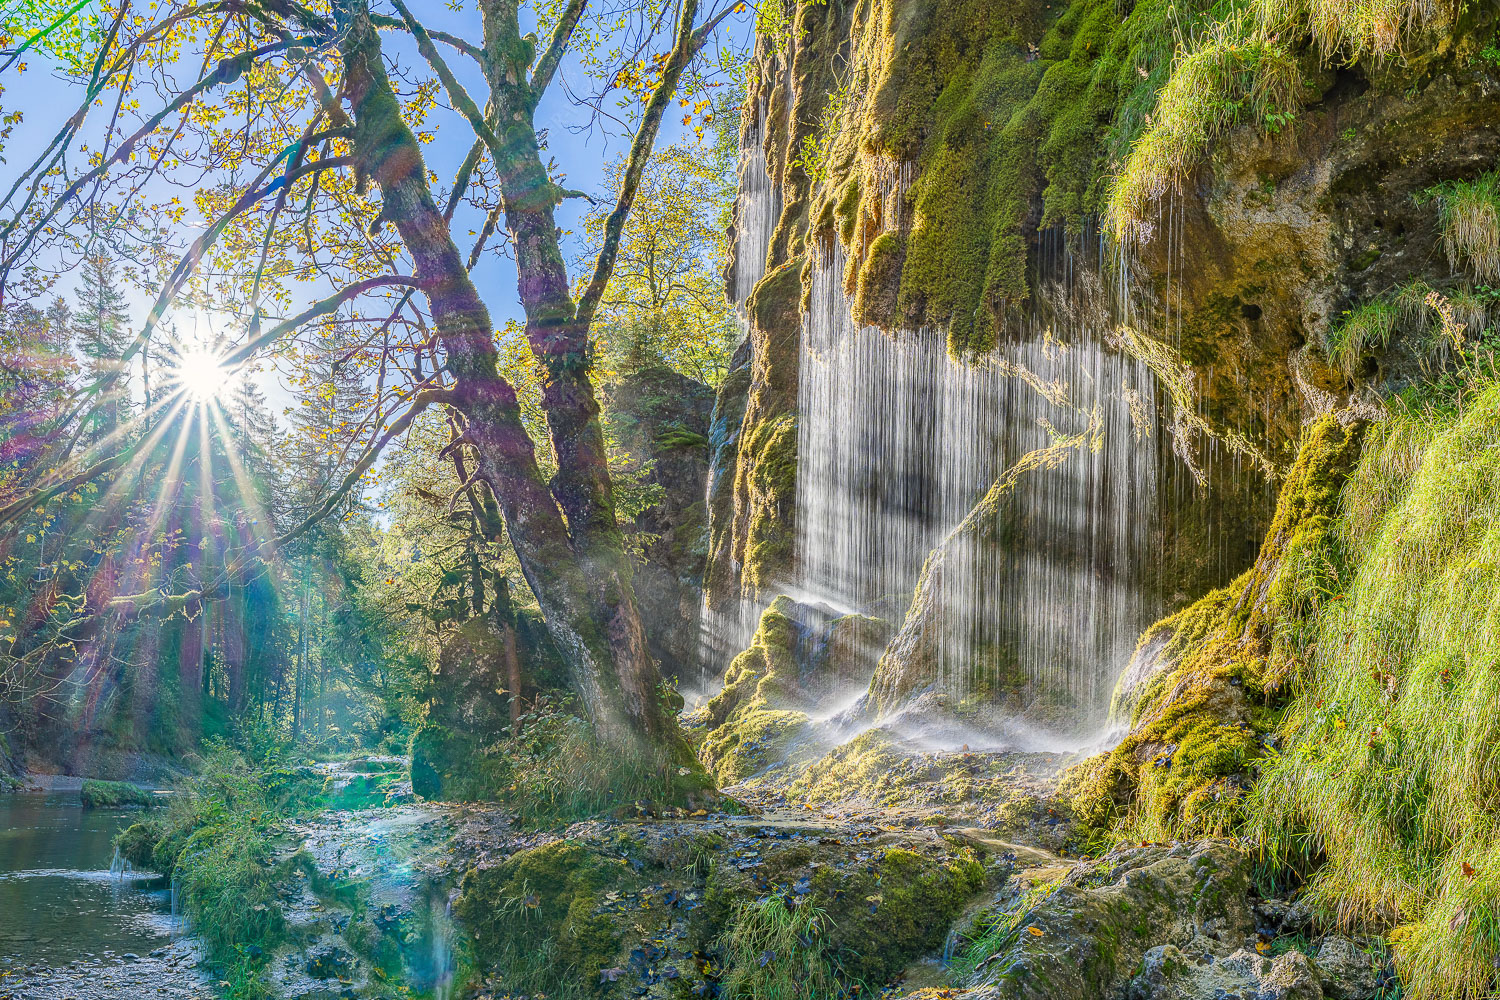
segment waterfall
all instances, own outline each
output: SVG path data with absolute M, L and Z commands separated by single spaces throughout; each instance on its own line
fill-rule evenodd
M 1160 515 L 1156 384 L 1144 363 L 1106 348 L 1092 331 L 1069 331 L 1061 343 L 1040 330 L 973 363 L 953 361 L 939 330 L 887 332 L 854 326 L 844 285 L 844 253 L 836 244 L 812 273 L 811 306 L 804 320 L 799 398 L 798 553 L 805 598 L 901 620 L 927 555 L 960 523 L 989 487 L 1017 458 L 1098 421 L 1100 448 L 1076 450 L 1058 465 L 1020 475 L 1007 502 L 1002 544 L 977 544 L 955 535 L 947 545 L 936 674 L 943 688 L 961 697 L 1003 684 L 1066 696 L 1077 709 L 1072 721 L 1099 717 L 1141 631 L 1159 610 L 1145 586 L 1153 527 Z
M 735 239 L 733 271 L 736 304 L 742 306 L 755 286 L 765 274 L 771 240 L 781 213 L 782 203 L 780 188 L 770 176 L 764 148 L 766 106 L 763 99 L 757 106 L 755 125 L 744 132 L 738 162 L 738 191 L 734 209 Z

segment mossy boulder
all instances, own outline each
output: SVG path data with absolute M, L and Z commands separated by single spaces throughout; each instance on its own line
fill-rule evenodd
M 1061 790 L 1085 828 L 1123 830 L 1125 836 L 1158 839 L 1232 832 L 1241 819 L 1248 770 L 1264 750 L 1263 741 L 1296 679 L 1297 662 L 1277 641 L 1277 623 L 1292 619 L 1292 606 L 1317 587 L 1317 577 L 1331 561 L 1332 523 L 1343 484 L 1358 458 L 1363 426 L 1358 420 L 1346 424 L 1330 414 L 1308 428 L 1254 566 L 1228 586 L 1211 593 L 1147 630 L 1116 692 L 1115 714 L 1129 719 L 1129 732 L 1113 750 L 1081 764 L 1067 775 Z
M 838 844 L 788 846 L 766 854 L 764 863 L 745 871 L 734 865 L 716 865 L 706 883 L 703 907 L 691 926 L 692 940 L 721 953 L 726 968 L 725 982 L 754 983 L 748 968 L 763 962 L 796 963 L 799 956 L 741 952 L 725 946 L 737 939 L 735 921 L 756 919 L 756 908 L 744 904 L 766 899 L 763 885 L 775 885 L 792 913 L 804 908 L 822 915 L 810 929 L 803 947 L 815 953 L 814 963 L 831 972 L 825 978 L 851 990 L 855 983 L 874 988 L 892 982 L 915 958 L 940 949 L 951 925 L 986 885 L 986 868 L 979 857 L 965 848 L 956 852 L 928 838 L 926 846 L 876 846 L 856 851 L 838 850 Z
M 810 721 L 807 711 L 829 695 L 863 687 L 891 629 L 882 620 L 862 615 L 829 616 L 826 611 L 779 596 L 763 612 L 749 647 L 735 657 L 724 675 L 722 690 L 708 703 L 701 717 L 706 730 L 699 745 L 699 756 L 722 784 L 736 784 L 755 777 L 783 776 L 824 753 L 831 745 Z
M 545 970 L 549 976 L 578 985 L 598 983 L 601 970 L 612 966 L 621 942 L 621 930 L 600 909 L 606 893 L 624 891 L 637 881 L 625 859 L 605 855 L 599 845 L 575 840 L 559 840 L 516 853 L 497 866 L 472 870 L 463 878 L 454 911 L 474 938 L 476 947 L 492 961 L 525 974 L 536 975 Z
M 1082 1000 L 1115 995 L 1136 972 L 1151 948 L 1169 942 L 1198 959 L 1218 960 L 1248 945 L 1254 947 L 1256 922 L 1249 903 L 1251 860 L 1237 847 L 1223 841 L 1129 848 L 1072 868 L 1055 881 L 1036 884 L 1030 891 L 1001 904 L 979 922 L 984 929 L 956 960 L 963 981 L 978 994 L 994 1000 Z
M 156 847 L 163 837 L 163 830 L 161 824 L 152 820 L 145 820 L 131 825 L 114 837 L 114 845 L 122 858 L 129 862 L 135 869 L 142 870 L 150 869 L 154 864 Z
M 79 799 L 85 809 L 113 809 L 150 808 L 160 804 L 163 800 L 149 791 L 129 782 L 96 780 L 90 779 L 83 781 Z

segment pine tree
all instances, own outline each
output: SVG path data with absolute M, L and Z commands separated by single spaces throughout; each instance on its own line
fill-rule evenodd
M 86 258 L 83 264 L 77 306 L 73 315 L 73 329 L 78 350 L 94 379 L 121 371 L 121 358 L 129 342 L 129 317 L 123 292 L 119 289 L 114 264 L 106 254 L 96 253 Z M 128 383 L 120 378 L 111 387 L 91 421 L 90 431 L 95 438 L 107 436 L 118 428 L 128 406 Z

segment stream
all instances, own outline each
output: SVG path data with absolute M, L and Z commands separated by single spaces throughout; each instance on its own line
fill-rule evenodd
M 82 809 L 77 790 L 0 794 L 0 1000 L 142 996 L 181 998 L 213 996 L 209 982 L 195 971 L 196 957 L 192 942 L 178 939 L 179 922 L 171 913 L 170 887 L 154 875 L 131 872 L 114 863 L 113 836 L 122 824 L 120 812 Z

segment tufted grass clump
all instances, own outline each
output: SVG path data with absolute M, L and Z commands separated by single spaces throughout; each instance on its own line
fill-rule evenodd
M 1209 27 L 1193 47 L 1179 51 L 1172 74 L 1162 89 L 1151 122 L 1135 144 L 1110 193 L 1107 212 L 1115 238 L 1123 238 L 1144 225 L 1150 206 L 1182 179 L 1218 136 L 1247 121 L 1259 122 L 1271 132 L 1290 121 L 1300 103 L 1302 76 L 1295 58 L 1284 44 L 1256 30 L 1249 10 L 1242 9 Z
M 1452 268 L 1467 269 L 1482 282 L 1500 279 L 1500 171 L 1490 171 L 1470 181 L 1450 181 L 1428 190 L 1425 194 L 1437 202 L 1445 252 Z
M 727 971 L 720 985 L 721 994 L 730 997 L 755 997 L 759 1000 L 832 1000 L 859 995 L 860 985 L 842 975 L 827 950 L 828 914 L 810 903 L 789 905 L 783 895 L 775 894 L 763 898 L 737 901 L 728 927 L 718 940 Z
M 1304 96 L 1304 81 L 1297 54 L 1304 42 L 1314 46 L 1323 65 L 1381 62 L 1392 56 L 1405 57 L 1405 44 L 1423 30 L 1450 25 L 1458 10 L 1451 0 L 1231 0 L 1221 20 L 1178 49 L 1171 75 L 1161 90 L 1149 124 L 1131 150 L 1110 191 L 1106 209 L 1108 228 L 1117 239 L 1148 232 L 1148 208 L 1195 167 L 1215 139 L 1237 126 L 1254 123 L 1271 135 L 1292 123 Z
M 1500 651 L 1500 387 L 1493 380 L 1454 409 L 1406 407 L 1377 429 L 1344 494 L 1340 527 L 1353 572 L 1344 591 L 1321 603 L 1304 657 L 1306 674 L 1283 723 L 1284 750 L 1264 762 L 1262 777 L 1247 802 L 1247 827 L 1273 863 L 1312 872 L 1307 895 L 1343 924 L 1387 927 L 1407 996 L 1414 1000 L 1448 1000 L 1489 994 L 1500 959 Z
M 1301 30 L 1309 34 L 1326 62 L 1354 62 L 1363 58 L 1383 59 L 1399 53 L 1408 39 L 1425 28 L 1447 24 L 1454 13 L 1454 5 L 1447 0 L 1255 0 L 1256 15 L 1262 26 L 1271 33 L 1288 34 Z

